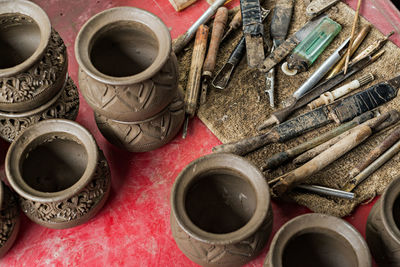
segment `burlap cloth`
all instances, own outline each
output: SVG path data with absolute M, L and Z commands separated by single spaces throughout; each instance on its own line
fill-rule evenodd
M 257 134 L 256 127 L 274 111 L 269 105 L 268 99 L 263 91 L 265 87 L 265 75 L 254 69 L 249 69 L 244 58 L 234 72 L 227 88 L 223 91 L 210 89 L 208 95 L 206 103 L 199 108 L 198 116 L 213 133 L 224 143 L 234 141 Z M 315 211 L 342 217 L 350 214 L 356 206 L 371 199 L 378 194 L 381 194 L 390 181 L 397 175 L 400 159 L 400 155 L 397 155 L 372 175 L 354 191 L 356 195 L 355 200 L 346 200 L 337 198 L 323 197 L 313 194 L 293 192 L 289 194 L 288 198 Z M 282 107 L 282 101 L 293 93 L 326 58 L 350 35 L 352 23 L 355 11 L 340 1 L 336 6 L 329 11 L 330 17 L 342 25 L 343 29 L 330 45 L 317 60 L 309 71 L 295 76 L 285 76 L 279 68 L 276 76 L 275 97 L 275 102 L 278 108 Z M 309 178 L 309 183 L 328 186 L 334 188 L 340 188 L 345 181 L 347 172 L 365 156 L 371 149 L 382 141 L 390 130 L 386 130 L 372 136 L 364 143 L 323 170 Z M 347 82 L 370 72 L 374 74 L 375 80 L 368 86 L 394 77 L 400 73 L 400 49 L 389 41 L 384 47 L 385 53 L 379 60 L 351 78 Z M 245 156 L 259 167 L 263 166 L 266 159 L 273 154 L 295 146 L 320 134 L 334 127 L 333 123 L 325 127 L 315 130 L 284 144 L 272 144 Z M 220 69 L 237 43 L 242 33 L 238 30 L 221 45 L 218 57 L 216 70 Z M 187 83 L 187 76 L 189 72 L 192 50 L 192 43 L 187 49 L 179 54 L 180 87 L 183 91 Z M 290 34 L 295 32 L 306 22 L 305 7 L 303 1 L 296 1 L 295 9 L 290 28 Z M 373 27 L 357 53 L 365 48 L 374 41 L 384 35 Z M 294 165 L 290 163 L 264 175 L 269 180 L 293 169 Z M 390 108 L 400 109 L 400 99 L 398 97 L 379 109 L 384 111 Z M 270 0 L 263 5 L 268 9 L 272 9 L 277 0 Z M 358 27 L 369 23 L 361 17 Z M 303 113 L 307 110 L 304 108 L 293 115 Z M 269 36 L 269 27 L 265 26 L 267 36 Z M 268 26 L 272 16 L 268 17 Z

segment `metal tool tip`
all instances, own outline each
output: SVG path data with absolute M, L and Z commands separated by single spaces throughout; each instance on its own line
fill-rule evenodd
M 187 135 L 188 125 L 189 120 L 189 116 L 186 116 L 184 124 L 183 129 L 182 139 L 185 139 Z

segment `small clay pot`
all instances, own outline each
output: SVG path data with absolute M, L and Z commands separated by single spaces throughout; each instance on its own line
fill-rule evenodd
M 10 189 L 6 186 L 0 180 L 0 258 L 4 256 L 13 244 L 18 234 L 20 225 L 20 211 L 19 211 L 17 199 Z
M 400 178 L 397 178 L 389 184 L 382 196 L 374 205 L 369 214 L 366 227 L 366 239 L 372 254 L 376 262 L 381 266 L 389 267 L 400 266 L 400 251 L 399 253 L 400 244 Z
M 166 108 L 176 95 L 178 83 L 177 59 L 171 49 L 171 40 L 169 32 L 164 23 L 156 16 L 142 9 L 131 7 L 118 7 L 103 11 L 90 19 L 81 29 L 77 37 L 75 45 L 76 58 L 80 67 L 79 78 L 79 83 L 82 94 L 95 112 L 110 119 L 125 122 L 142 121 L 152 117 Z
M 270 195 L 268 186 L 263 175 L 252 163 L 241 157 L 231 154 L 217 153 L 202 157 L 192 162 L 184 168 L 178 176 L 173 186 L 171 194 L 171 224 L 172 234 L 180 250 L 193 261 L 203 266 L 240 266 L 248 262 L 258 255 L 264 247 L 272 230 L 273 217 L 270 202 Z
M 313 213 L 299 216 L 291 220 L 281 227 L 272 240 L 271 246 L 264 264 L 265 267 L 367 267 L 371 266 L 371 257 L 367 245 L 361 235 L 348 223 L 342 219 L 323 214 Z
M 166 144 L 174 138 L 179 131 L 183 123 L 185 115 L 183 97 L 178 95 L 167 108 L 155 116 L 144 121 L 130 123 L 114 121 L 105 117 L 95 113 L 95 119 L 98 127 L 103 136 L 111 143 L 123 149 L 125 149 L 131 152 L 142 152 L 154 150 Z
M 45 12 L 38 6 L 30 1 L 20 0 L 5 0 L 0 2 L 0 110 L 6 112 L 23 112 L 32 110 L 44 104 L 54 97 L 63 87 L 67 78 L 67 68 L 68 68 L 66 47 L 63 41 L 57 32 L 51 28 L 50 22 Z
M 11 145 L 7 153 L 5 165 L 6 175 L 11 186 L 20 197 L 20 205 L 22 210 L 30 219 L 39 224 L 51 228 L 60 229 L 74 227 L 87 221 L 99 211 L 107 199 L 110 189 L 110 173 L 107 161 L 99 150 L 93 136 L 83 127 L 73 121 L 58 119 L 53 119 L 40 122 L 26 129 Z

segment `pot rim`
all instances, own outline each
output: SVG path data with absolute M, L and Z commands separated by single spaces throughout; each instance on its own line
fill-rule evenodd
M 61 201 L 72 197 L 82 190 L 91 180 L 96 170 L 99 157 L 98 147 L 94 138 L 88 130 L 74 121 L 63 119 L 49 119 L 37 123 L 29 127 L 20 135 L 16 139 L 10 146 L 6 156 L 5 165 L 6 176 L 11 186 L 20 196 L 33 201 L 45 203 Z M 87 155 L 87 164 L 84 172 L 77 182 L 66 189 L 55 192 L 44 192 L 34 189 L 25 182 L 20 171 L 22 157 L 30 147 L 29 146 L 33 141 L 53 133 L 61 133 L 69 135 L 79 140 L 81 145 L 85 148 Z
M 140 82 L 148 79 L 155 75 L 164 65 L 169 58 L 172 49 L 170 33 L 167 27 L 160 18 L 149 12 L 140 8 L 124 6 L 120 7 L 110 8 L 95 15 L 84 24 L 78 34 L 75 43 L 75 53 L 78 64 L 90 77 L 100 82 L 112 85 L 127 85 Z M 90 53 L 92 41 L 98 32 L 106 26 L 121 21 L 128 21 L 137 22 L 147 26 L 150 30 L 154 32 L 158 42 L 158 54 L 150 66 L 143 71 L 133 75 L 122 77 L 116 77 L 104 74 L 98 70 L 92 63 L 90 57 Z
M 5 186 L 3 182 L 3 181 L 0 180 L 0 210 L 2 210 L 6 207 L 3 207 L 4 189 L 4 185 Z
M 9 68 L 0 69 L 0 78 L 13 76 L 26 70 L 34 64 L 43 56 L 44 52 L 48 45 L 50 39 L 51 33 L 51 24 L 49 19 L 47 15 L 43 9 L 38 5 L 32 2 L 25 0 L 0 0 L 0 15 L 11 13 L 19 13 L 27 16 L 33 19 L 40 30 L 40 41 L 38 46 L 33 54 L 28 58 L 19 64 Z
M 174 183 L 171 193 L 171 205 L 172 213 L 175 218 L 177 223 L 188 235 L 197 240 L 206 243 L 216 245 L 227 245 L 238 242 L 249 237 L 259 229 L 267 216 L 267 212 L 271 208 L 270 203 L 270 194 L 268 186 L 262 173 L 248 160 L 237 155 L 225 153 L 217 153 L 204 156 L 197 159 L 188 164 L 181 172 Z M 229 233 L 221 234 L 216 234 L 204 231 L 193 223 L 185 210 L 185 200 L 187 190 L 194 178 L 209 171 L 218 169 L 233 171 L 240 174 L 240 178 L 246 178 L 253 188 L 257 197 L 257 201 L 256 208 L 253 215 L 247 223 L 237 230 Z M 243 170 L 244 166 L 248 169 Z
M 349 243 L 353 248 L 362 248 L 362 250 L 354 250 L 354 252 L 360 267 L 367 267 L 372 265 L 370 252 L 366 243 L 359 232 L 351 225 L 342 219 L 329 215 L 318 213 L 309 213 L 294 218 L 282 226 L 275 235 L 271 243 L 269 251 L 272 254 L 267 256 L 267 260 L 270 260 L 273 266 L 282 266 L 282 262 L 281 257 L 287 244 L 291 241 L 294 236 L 307 233 L 335 233 L 339 235 Z
M 381 218 L 384 226 L 388 231 L 389 235 L 400 245 L 400 231 L 398 227 L 395 222 L 393 214 L 393 207 L 395 202 L 397 198 L 400 198 L 400 176 L 399 176 L 389 184 L 382 196 L 381 206 L 382 214 Z

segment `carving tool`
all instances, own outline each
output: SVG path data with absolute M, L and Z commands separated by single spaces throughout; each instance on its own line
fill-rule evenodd
M 342 29 L 341 25 L 329 18 L 324 18 L 316 28 L 294 49 L 292 53 L 284 64 L 282 64 L 282 70 L 285 74 L 290 75 L 294 75 L 300 72 L 307 71 L 319 56 L 332 41 Z
M 320 154 L 302 166 L 279 177 L 277 182 L 273 185 L 271 189 L 274 195 L 278 197 L 284 194 L 298 184 L 304 183 L 306 179 L 329 165 L 336 160 L 366 140 L 372 133 L 375 127 L 381 123 L 389 117 L 388 112 L 378 117 L 370 120 L 366 123 L 358 126 L 351 130 L 351 133 L 331 147 Z
M 177 54 L 185 47 L 194 36 L 195 35 L 197 30 L 200 26 L 201 25 L 206 23 L 216 12 L 219 7 L 223 5 L 226 1 L 227 0 L 216 0 L 203 14 L 186 32 L 175 40 L 172 47 L 173 47 L 173 51 Z
M 382 48 L 387 42 L 390 36 L 394 34 L 394 31 L 391 32 L 383 38 L 377 40 L 372 44 L 369 46 L 362 52 L 353 58 L 350 64 L 355 62 L 363 58 L 376 52 Z
M 260 2 L 259 0 L 240 0 L 240 4 L 242 16 L 242 22 L 243 34 L 245 38 L 246 42 L 247 62 L 249 67 L 253 68 L 261 64 L 264 59 L 264 44 L 263 39 L 264 29 L 262 21 Z
M 203 64 L 206 51 L 209 28 L 205 25 L 201 25 L 197 31 L 193 51 L 191 64 L 185 96 L 185 109 L 186 117 L 184 126 L 183 131 L 183 138 L 186 138 L 189 118 L 191 118 L 195 115 L 197 108 L 199 95 L 201 76 L 201 72 Z
M 279 153 L 277 153 L 268 158 L 265 165 L 262 167 L 262 171 L 273 169 L 278 167 L 284 163 L 300 154 L 321 144 L 337 136 L 374 117 L 373 111 L 368 111 L 359 116 L 355 117 L 352 121 L 345 123 L 323 134 L 318 136 L 311 140 L 301 144 L 295 147 Z
M 324 126 L 333 121 L 337 123 L 341 123 L 349 121 L 356 117 L 385 103 L 395 98 L 400 87 L 400 76 L 385 82 L 377 84 L 363 91 L 339 100 L 329 105 L 321 107 L 287 121 L 274 127 L 268 132 L 234 142 L 217 146 L 213 148 L 213 152 L 224 152 L 233 153 L 239 155 L 244 155 L 270 143 L 282 143 L 305 133 L 311 130 Z
M 369 32 L 371 28 L 370 25 L 367 25 L 363 27 L 362 28 L 356 37 L 354 41 L 350 51 L 350 55 L 353 55 L 358 48 L 361 44 Z M 346 59 L 347 58 L 343 57 L 341 59 L 331 71 L 327 74 L 326 79 L 328 79 L 332 77 L 341 71 L 344 65 Z
M 344 191 L 327 187 L 315 185 L 309 185 L 301 184 L 303 185 L 298 185 L 297 184 L 296 189 L 300 189 L 314 193 L 325 196 L 330 196 L 342 198 L 351 200 L 354 199 L 355 195 L 354 193 Z
M 223 42 L 227 36 L 229 36 L 231 32 L 239 28 L 242 24 L 242 18 L 241 11 L 239 8 L 239 10 L 235 15 L 229 24 L 229 28 L 228 29 L 222 38 L 221 42 Z
M 315 18 L 307 22 L 304 26 L 291 36 L 287 39 L 272 52 L 270 54 L 263 62 L 259 69 L 259 70 L 263 72 L 267 72 L 284 59 L 309 33 L 313 31 L 318 24 L 326 17 L 329 17 L 326 15 L 320 16 Z
M 349 71 L 345 75 L 343 71 L 328 80 L 322 82 L 300 98 L 299 100 L 294 100 L 290 105 L 275 112 L 265 121 L 258 127 L 258 130 L 262 130 L 273 124 L 278 124 L 284 122 L 286 118 L 296 110 L 304 106 L 310 102 L 318 97 L 325 92 L 330 90 L 337 85 L 375 61 L 382 55 L 384 51 L 382 51 L 373 56 L 369 56 L 349 66 Z
M 340 1 L 338 0 L 314 0 L 307 6 L 306 11 L 307 16 L 314 17 L 321 14 Z
M 274 9 L 274 12 L 270 27 L 270 33 L 272 40 L 273 46 L 271 52 L 272 52 L 285 40 L 289 27 L 293 11 L 294 0 L 281 0 L 283 1 L 278 1 Z M 266 87 L 265 92 L 269 97 L 270 106 L 274 109 L 274 97 L 275 75 L 275 69 L 271 67 L 271 70 L 266 73 Z
M 348 177 L 349 181 L 343 186 L 343 190 L 350 192 L 367 177 L 364 172 L 360 177 L 359 174 L 372 164 L 386 151 L 391 148 L 393 150 L 387 155 L 391 155 L 385 157 L 379 161 L 379 164 L 375 163 L 375 166 L 380 166 L 385 162 L 392 157 L 399 151 L 400 147 L 400 126 L 397 126 L 379 145 L 369 152 L 365 159 L 361 162 L 348 173 Z M 374 171 L 377 169 L 369 169 Z
M 357 24 L 359 16 L 359 12 L 362 0 L 358 0 L 356 11 L 352 27 L 350 38 L 350 44 L 347 52 L 346 55 L 344 70 L 344 73 L 347 73 L 348 64 L 350 59 L 351 49 L 351 48 L 353 44 L 355 35 L 355 31 Z
M 220 7 L 217 12 L 215 16 L 213 25 L 211 38 L 207 55 L 203 66 L 203 70 L 202 77 L 203 77 L 201 94 L 200 99 L 200 104 L 204 104 L 206 102 L 206 98 L 209 84 L 211 80 L 216 63 L 216 59 L 222 35 L 224 31 L 228 17 L 228 9 L 225 7 Z
M 333 102 L 337 99 L 363 86 L 369 83 L 374 80 L 374 78 L 373 74 L 369 73 L 359 78 L 354 80 L 336 89 L 331 92 L 326 92 L 323 94 L 317 99 L 308 104 L 309 109 L 314 109 L 323 105 L 325 105 Z
M 196 2 L 198 0 L 169 0 L 169 1 L 176 11 L 178 11 L 178 12 L 182 10 Z

